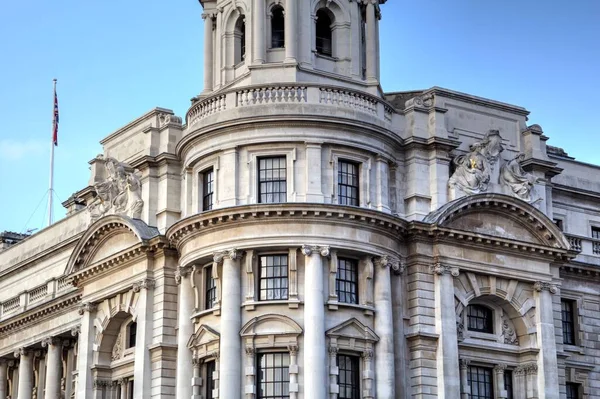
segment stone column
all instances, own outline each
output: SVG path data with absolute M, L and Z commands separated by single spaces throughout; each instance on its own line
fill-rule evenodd
M 23 348 L 16 350 L 13 356 L 20 357 L 18 379 L 18 391 L 17 389 L 19 399 L 32 399 L 33 379 L 33 353 L 30 351 Z
M 366 74 L 367 80 L 377 80 L 377 48 L 376 17 L 375 13 L 376 11 L 374 1 L 376 0 L 366 0 L 366 22 L 367 26 L 366 39 Z
M 337 362 L 338 347 L 334 346 L 330 346 L 329 349 L 329 399 L 338 399 L 339 393 L 339 387 L 338 383 L 339 369 Z
M 537 365 L 537 370 L 538 392 L 540 397 L 548 399 L 559 399 L 559 388 L 557 358 L 552 295 L 557 292 L 556 286 L 548 282 L 543 282 L 539 281 L 534 284 L 534 293 L 536 304 L 536 314 L 535 318 L 536 322 L 537 342 L 539 350 Z
M 459 276 L 459 269 L 438 263 L 437 263 L 429 268 L 434 275 L 435 309 L 435 323 L 438 336 L 437 359 L 437 372 L 438 398 L 443 399 L 452 399 L 460 397 L 460 384 L 456 319 L 454 304 L 454 288 L 453 277 Z
M 381 156 L 377 156 L 376 161 L 376 171 L 377 181 L 376 179 L 377 191 L 376 195 L 377 203 L 377 210 L 388 213 L 390 213 L 389 190 L 389 166 L 388 162 L 385 158 Z
M 193 375 L 192 388 L 193 390 L 192 399 L 202 399 L 202 395 L 201 390 L 203 383 L 201 375 L 201 361 L 198 359 L 193 359 L 193 365 L 192 363 L 193 371 Z M 206 375 L 207 381 L 211 376 Z
M 285 62 L 293 63 L 297 61 L 297 42 L 299 39 L 297 29 L 297 13 L 298 1 L 292 0 L 286 2 L 285 15 L 285 56 L 286 54 Z
M 505 386 L 504 378 L 504 374 L 507 367 L 507 364 L 499 364 L 494 367 L 494 371 L 496 379 L 495 381 L 496 393 L 496 398 L 501 399 L 506 399 L 507 393 Z
M 375 332 L 380 339 L 375 346 L 375 361 L 376 397 L 379 399 L 393 399 L 396 397 L 395 392 L 395 367 L 393 313 L 392 306 L 391 269 L 398 270 L 400 267 L 398 259 L 386 255 L 375 259 L 374 262 L 375 270 L 374 301 L 376 312 L 374 323 Z
M 298 377 L 299 369 L 297 361 L 297 357 L 299 349 L 297 345 L 287 346 L 290 354 L 289 379 L 289 391 L 290 399 L 298 399 L 299 390 Z
M 208 92 L 212 91 L 213 87 L 213 70 L 214 66 L 213 53 L 213 18 L 212 14 L 208 13 L 203 13 L 202 17 L 204 21 L 204 92 Z
M 219 375 L 220 383 L 219 398 L 240 398 L 241 384 L 242 354 L 241 341 L 239 333 L 241 328 L 241 307 L 240 253 L 235 249 L 231 249 L 214 253 L 214 262 L 219 263 L 223 262 L 222 271 L 222 298 L 220 338 L 220 370 Z
M 329 246 L 303 245 L 301 250 L 305 256 L 305 292 L 304 315 L 305 330 L 304 335 L 304 397 L 318 399 L 326 397 L 326 376 L 327 370 L 325 338 L 325 306 L 323 272 L 323 257 L 329 256 Z
M 120 390 L 120 399 L 127 398 L 127 396 L 128 380 L 125 378 L 123 378 L 119 380 Z
M 471 360 L 465 359 L 460 359 L 459 363 L 460 367 L 460 372 L 461 394 L 461 399 L 470 399 L 470 387 L 468 383 L 468 368 Z
M 8 368 L 8 362 L 4 359 L 0 359 L 0 399 L 5 399 L 8 393 L 7 390 Z
M 47 347 L 46 366 L 46 378 L 45 399 L 61 399 L 62 358 L 61 360 L 62 352 L 62 342 L 57 337 L 51 337 L 43 340 L 42 345 L 43 347 Z
M 265 28 L 266 30 L 265 21 L 266 16 L 265 5 L 265 0 L 254 0 L 254 12 L 252 16 L 254 48 L 253 63 L 256 64 L 263 64 L 265 61 Z
M 150 352 L 148 348 L 152 342 L 153 300 L 153 296 L 155 281 L 150 279 L 144 279 L 133 284 L 133 292 L 139 295 L 137 306 L 137 319 L 136 317 L 137 328 L 136 343 L 134 351 L 135 362 L 134 367 L 134 378 L 133 397 L 141 399 L 150 397 L 152 381 L 151 369 Z
M 194 332 L 194 328 L 191 318 L 194 311 L 194 296 L 193 287 L 190 276 L 192 269 L 191 265 L 183 267 L 179 267 L 175 274 L 176 283 L 179 285 L 179 300 L 178 314 L 177 357 L 176 380 L 176 398 L 190 398 L 192 394 L 192 386 L 191 384 L 193 375 L 191 366 L 193 358 L 192 351 L 187 347 L 188 341 Z

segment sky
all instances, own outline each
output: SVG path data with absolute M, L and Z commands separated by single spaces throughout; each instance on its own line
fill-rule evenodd
M 60 203 L 89 183 L 89 161 L 102 151 L 99 140 L 156 106 L 168 108 L 184 118 L 192 97 L 202 91 L 202 60 L 203 28 L 201 5 L 195 0 L 115 0 L 93 1 L 69 0 L 20 0 L 4 2 L 0 14 L 0 108 L 3 112 L 0 138 L 0 230 L 20 232 L 43 227 L 46 218 L 52 115 L 52 79 L 57 77 L 60 113 L 59 142 L 55 155 L 55 219 L 63 217 L 65 212 Z M 595 100 L 600 90 L 600 0 L 527 0 L 388 0 L 381 10 L 382 87 L 387 92 L 420 89 L 438 86 L 525 107 L 530 111 L 529 124 L 540 123 L 551 145 L 562 147 L 580 161 L 600 164 L 599 128 Z

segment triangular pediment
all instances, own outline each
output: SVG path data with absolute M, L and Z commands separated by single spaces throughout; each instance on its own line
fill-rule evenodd
M 375 342 L 379 340 L 379 338 L 372 329 L 362 323 L 356 318 L 352 318 L 327 331 L 326 335 L 330 337 L 339 337 L 352 338 Z
M 188 343 L 188 347 L 191 348 L 216 342 L 220 341 L 220 334 L 211 328 L 205 325 L 201 325 L 197 330 L 195 334 L 191 337 Z

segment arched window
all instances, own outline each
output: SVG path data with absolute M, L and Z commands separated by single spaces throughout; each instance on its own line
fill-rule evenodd
M 467 309 L 467 322 L 468 330 L 472 331 L 488 333 L 493 333 L 493 311 L 489 308 L 485 306 L 479 305 L 469 305 Z
M 241 14 L 235 25 L 234 35 L 235 45 L 235 57 L 234 62 L 236 65 L 240 63 L 245 60 L 246 46 L 246 37 L 245 16 Z
M 135 347 L 136 343 L 137 328 L 137 324 L 136 322 L 132 322 L 128 325 L 127 330 L 127 342 L 126 349 L 130 348 Z
M 283 48 L 285 45 L 285 26 L 284 11 L 282 7 L 277 6 L 272 9 L 271 26 L 271 48 Z
M 316 15 L 317 19 L 316 24 L 316 50 L 318 54 L 329 56 L 333 56 L 332 46 L 333 48 L 332 37 L 332 25 L 333 21 L 329 11 L 325 9 L 318 10 Z

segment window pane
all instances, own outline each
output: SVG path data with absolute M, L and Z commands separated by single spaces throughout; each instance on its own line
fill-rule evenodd
M 561 302 L 561 313 L 563 332 L 563 338 L 564 344 L 575 345 L 575 329 L 574 306 L 574 301 L 562 299 Z
M 340 258 L 338 260 L 338 268 L 336 278 L 336 289 L 339 302 L 345 303 L 356 304 L 358 303 L 358 265 L 355 260 Z
M 212 168 L 202 173 L 202 189 L 203 197 L 202 210 L 205 211 L 211 210 L 213 207 L 214 182 L 214 172 Z
M 571 383 L 567 382 L 566 385 L 567 390 L 566 395 L 566 399 L 578 399 L 580 398 L 579 393 L 579 387 L 580 385 L 575 383 Z
M 286 178 L 287 174 L 285 157 L 276 157 L 274 158 L 263 158 L 259 159 L 258 184 L 259 195 L 258 196 L 260 203 L 272 203 L 287 202 L 287 185 Z
M 470 366 L 468 369 L 468 383 L 471 390 L 471 399 L 493 399 L 493 388 L 492 369 L 478 366 Z
M 467 320 L 468 330 L 489 333 L 493 333 L 493 314 L 492 310 L 484 306 L 478 305 L 469 305 L 467 308 Z
M 213 379 L 213 373 L 215 370 L 215 361 L 211 361 L 206 363 L 206 376 L 205 397 L 208 399 L 213 399 L 213 396 L 212 392 L 215 388 L 215 383 Z
M 284 300 L 288 299 L 288 259 L 287 255 L 269 255 L 260 257 L 260 282 L 259 286 L 260 290 L 260 300 Z
M 340 160 L 338 164 L 338 200 L 339 204 L 346 205 L 359 206 L 359 177 L 358 179 L 359 168 L 358 164 L 343 160 Z
M 206 286 L 205 305 L 205 309 L 210 309 L 214 307 L 216 302 L 216 285 L 215 281 L 212 276 L 212 266 L 204 267 Z
M 257 362 L 259 368 L 257 386 L 259 399 L 285 399 L 289 398 L 289 353 L 266 353 L 264 354 L 259 354 Z
M 337 362 L 339 370 L 339 376 L 338 380 L 339 392 L 338 399 L 360 399 L 359 358 L 355 356 L 341 355 L 337 355 Z

